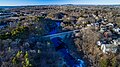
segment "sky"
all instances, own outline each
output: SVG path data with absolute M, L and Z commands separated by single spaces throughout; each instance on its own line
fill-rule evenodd
M 68 4 L 83 4 L 96 5 L 109 5 L 116 4 L 120 4 L 120 0 L 0 0 L 0 6 L 19 6 L 32 5 L 55 5 Z

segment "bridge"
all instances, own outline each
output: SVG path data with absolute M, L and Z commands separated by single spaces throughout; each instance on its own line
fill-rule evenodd
M 51 39 L 57 37 L 61 37 L 59 38 L 64 39 L 65 36 L 69 36 L 68 37 L 70 36 L 77 31 L 80 31 L 78 30 L 71 30 L 73 31 L 69 31 L 60 33 L 54 34 L 43 36 L 43 38 L 50 38 Z
M 45 39 L 50 39 L 52 41 L 55 48 L 57 52 L 59 52 L 66 62 L 68 66 L 73 67 L 85 67 L 85 65 L 84 61 L 80 59 L 76 59 L 71 55 L 70 54 L 67 47 L 66 49 L 65 47 L 65 43 L 60 40 L 64 40 L 66 37 L 66 35 L 68 39 L 70 37 L 77 31 L 81 31 L 79 30 L 72 30 L 74 31 L 70 31 L 59 33 L 54 32 L 56 33 L 54 34 L 48 35 L 41 37 Z M 59 39 L 60 38 L 62 39 Z
M 66 62 L 67 65 L 71 67 L 85 67 L 85 62 L 81 59 L 75 59 L 69 52 L 67 47 L 65 47 L 66 43 L 65 45 L 64 41 L 61 40 L 64 40 L 66 37 L 67 35 L 67 38 L 71 37 L 76 31 L 80 31 L 80 29 L 78 30 L 74 30 L 60 33 L 59 34 L 56 27 L 53 27 L 51 31 L 50 30 L 49 35 L 43 36 L 41 37 L 44 39 L 49 39 L 52 43 L 53 41 L 53 45 L 58 53 L 60 53 L 62 57 L 63 57 Z M 56 23 L 57 27 L 61 26 L 60 25 L 60 23 Z

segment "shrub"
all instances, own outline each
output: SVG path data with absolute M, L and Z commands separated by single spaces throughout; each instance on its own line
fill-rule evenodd
M 101 59 L 100 62 L 100 67 L 107 67 L 108 61 L 107 63 L 107 59 Z

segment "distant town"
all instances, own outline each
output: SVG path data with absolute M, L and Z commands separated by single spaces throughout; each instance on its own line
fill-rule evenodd
M 46 5 L 24 6 L 14 6 L 8 7 L 10 6 L 4 6 L 0 7 L 0 67 L 120 67 L 120 5 L 79 5 L 68 4 L 64 5 Z

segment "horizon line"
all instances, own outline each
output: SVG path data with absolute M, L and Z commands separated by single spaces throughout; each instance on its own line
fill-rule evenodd
M 107 5 L 105 6 L 110 5 L 120 5 L 120 4 L 29 4 L 27 5 L 0 5 L 1 6 L 35 6 L 48 5 L 102 5 L 100 6 L 105 5 Z

